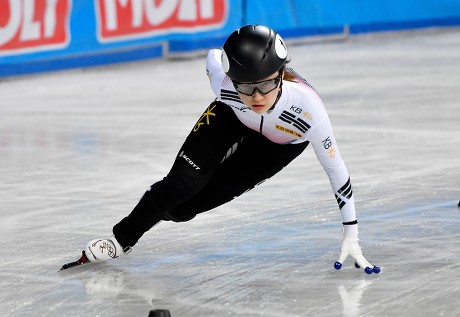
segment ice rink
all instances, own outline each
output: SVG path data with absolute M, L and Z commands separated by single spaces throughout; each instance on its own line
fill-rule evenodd
M 82 70 L 74 70 L 0 81 L 0 240 L 0 316 L 147 316 L 152 309 L 168 309 L 173 317 L 218 316 L 460 316 L 460 310 L 460 177 L 460 28 L 356 37 L 347 40 L 290 46 L 291 66 L 314 85 L 326 104 L 342 154 L 352 179 L 360 224 L 360 242 L 367 260 L 383 268 L 381 274 L 367 275 L 348 259 L 340 272 L 333 269 L 341 244 L 341 217 L 327 178 L 310 147 L 281 173 L 233 202 L 181 224 L 162 222 L 145 235 L 130 254 L 109 262 L 57 273 L 64 263 L 77 259 L 88 240 L 110 234 L 113 225 L 128 214 L 148 187 L 167 173 L 183 140 L 213 98 L 205 72 L 205 57 L 164 61 L 158 60 Z

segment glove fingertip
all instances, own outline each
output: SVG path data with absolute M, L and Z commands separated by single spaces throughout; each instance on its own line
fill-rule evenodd
M 358 264 L 356 261 L 354 265 L 355 267 L 356 268 L 358 269 L 361 268 L 359 264 Z
M 342 267 L 342 263 L 341 263 L 337 261 L 337 262 L 334 263 L 334 267 L 336 270 L 340 270 Z

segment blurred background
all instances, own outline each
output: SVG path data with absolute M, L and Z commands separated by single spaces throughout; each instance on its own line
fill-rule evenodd
M 287 42 L 348 37 L 356 34 L 460 25 L 460 0 L 394 0 L 382 1 L 360 0 L 327 1 L 323 0 L 289 0 L 285 1 L 271 0 L 75 0 L 0 0 L 0 77 L 11 76 L 78 67 L 85 67 L 137 60 L 201 54 L 209 48 L 221 46 L 227 36 L 234 30 L 245 24 L 264 24 L 277 30 Z

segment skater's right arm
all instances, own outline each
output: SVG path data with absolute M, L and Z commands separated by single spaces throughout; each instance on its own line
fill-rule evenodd
M 210 81 L 211 87 L 216 97 L 219 97 L 221 91 L 222 83 L 226 75 L 225 74 L 222 68 L 222 50 L 218 49 L 212 49 L 208 51 L 206 62 L 206 72 L 208 77 Z

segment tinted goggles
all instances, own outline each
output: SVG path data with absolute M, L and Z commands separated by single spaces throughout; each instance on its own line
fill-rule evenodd
M 266 94 L 272 91 L 277 88 L 281 80 L 281 74 L 282 76 L 281 72 L 277 77 L 272 79 L 256 82 L 246 83 L 242 83 L 234 81 L 233 80 L 233 84 L 236 90 L 240 93 L 248 96 L 252 96 L 255 92 L 256 90 L 260 92 L 258 93 L 265 94 Z

